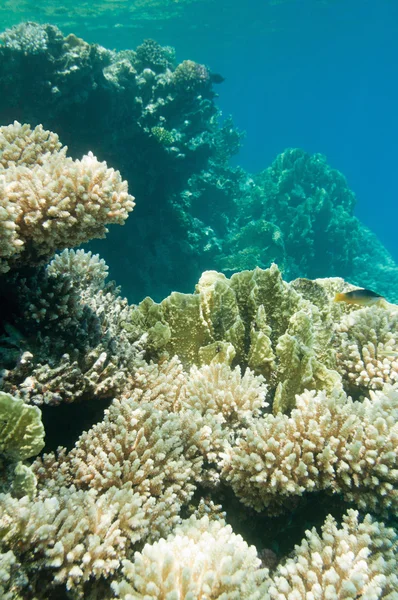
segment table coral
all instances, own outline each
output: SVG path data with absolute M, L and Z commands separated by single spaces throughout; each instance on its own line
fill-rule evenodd
M 15 124 L 0 128 L 0 209 L 0 230 L 2 241 L 0 247 L 0 272 L 6 272 L 17 265 L 35 264 L 46 260 L 57 250 L 78 245 L 95 237 L 104 237 L 107 232 L 105 225 L 113 223 L 123 224 L 134 205 L 133 197 L 128 194 L 126 182 L 122 180 L 119 172 L 107 168 L 106 163 L 100 163 L 90 152 L 80 160 L 74 161 L 66 156 L 66 148 L 59 148 L 56 137 L 50 132 L 45 132 L 40 128 L 32 133 L 28 127 Z

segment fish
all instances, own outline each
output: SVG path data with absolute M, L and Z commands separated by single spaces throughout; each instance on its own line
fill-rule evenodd
M 212 83 L 219 84 L 224 82 L 225 80 L 225 78 L 221 75 L 217 73 L 210 73 L 210 79 Z
M 348 304 L 357 304 L 361 306 L 371 306 L 378 303 L 385 301 L 384 297 L 370 290 L 366 289 L 356 289 L 351 291 L 347 292 L 336 293 L 334 300 L 334 302 L 344 302 Z

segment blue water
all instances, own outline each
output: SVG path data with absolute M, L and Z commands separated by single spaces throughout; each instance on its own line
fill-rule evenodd
M 285 147 L 300 147 L 311 153 L 318 152 L 325 154 L 329 163 L 343 173 L 357 196 L 356 214 L 364 224 L 370 227 L 398 261 L 396 147 L 398 136 L 398 86 L 396 72 L 398 57 L 398 3 L 394 0 L 337 0 L 333 1 L 301 0 L 267 2 L 263 0 L 219 0 L 215 2 L 196 2 L 184 8 L 179 16 L 167 21 L 150 20 L 137 23 L 126 14 L 126 20 L 108 17 L 90 29 L 79 23 L 77 32 L 87 40 L 119 49 L 133 47 L 149 36 L 155 38 L 159 43 L 175 47 L 178 60 L 188 58 L 208 65 L 227 79 L 217 89 L 219 96 L 217 103 L 226 115 L 231 114 L 236 125 L 247 133 L 242 148 L 234 162 L 253 172 L 263 170 Z
M 23 3 L 7 2 L 0 10 L 1 28 L 28 19 L 56 24 L 67 34 L 72 31 L 89 42 L 95 42 L 114 49 L 134 48 L 148 37 L 175 48 L 178 61 L 188 58 L 207 65 L 227 79 L 217 89 L 219 96 L 216 102 L 226 116 L 231 114 L 236 125 L 247 133 L 242 149 L 234 161 L 252 173 L 270 165 L 275 156 L 288 147 L 300 147 L 311 153 L 318 152 L 325 154 L 330 165 L 343 172 L 357 197 L 356 214 L 364 224 L 370 227 L 398 261 L 397 220 L 396 143 L 398 136 L 398 86 L 396 74 L 398 55 L 398 2 L 394 0 L 238 0 L 198 0 L 187 4 L 177 1 L 160 10 L 167 3 L 159 1 L 155 10 L 153 0 L 142 3 L 144 10 L 131 13 L 127 9 L 140 3 L 79 3 L 78 9 L 68 0 L 59 2 Z M 164 12 L 177 12 L 171 19 L 164 19 Z

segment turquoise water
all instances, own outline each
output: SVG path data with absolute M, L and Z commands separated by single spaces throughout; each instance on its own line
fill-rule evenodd
M 396 184 L 398 9 L 396 0 L 105 0 L 101 2 L 0 0 L 0 600 L 201 600 L 311 600 L 318 599 L 373 600 L 398 598 L 397 510 L 398 506 L 398 261 Z M 186 520 L 192 515 L 203 520 L 196 526 Z M 353 286 L 366 289 L 346 295 Z

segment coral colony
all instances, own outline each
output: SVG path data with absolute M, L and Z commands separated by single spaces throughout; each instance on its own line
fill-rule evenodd
M 51 27 L 28 23 L 2 33 L 0 83 L 14 77 L 10 97 L 0 96 L 0 115 L 11 124 L 0 127 L 0 593 L 3 600 L 81 599 L 362 600 L 398 599 L 398 542 L 396 532 L 398 505 L 398 306 L 386 302 L 365 306 L 333 300 L 362 286 L 377 290 L 391 301 L 398 298 L 398 269 L 378 240 L 353 216 L 354 197 L 341 174 L 329 168 L 323 157 L 289 149 L 256 178 L 227 164 L 241 137 L 229 121 L 219 126 L 210 70 L 188 59 L 175 66 L 173 51 L 149 40 L 134 51 L 111 52 Z M 107 234 L 107 225 L 123 225 L 136 204 L 124 178 L 128 179 L 138 204 L 125 227 L 135 265 L 129 270 L 142 300 L 133 305 L 108 278 L 108 266 L 98 255 L 76 246 Z M 99 161 L 89 149 L 80 160 L 69 157 L 104 138 L 101 156 L 124 174 Z M 190 274 L 191 290 L 163 293 L 171 281 L 177 290 L 183 262 Z M 158 279 L 158 299 L 143 296 Z M 94 106 L 95 128 L 85 119 Z M 18 72 L 38 68 L 18 81 Z

